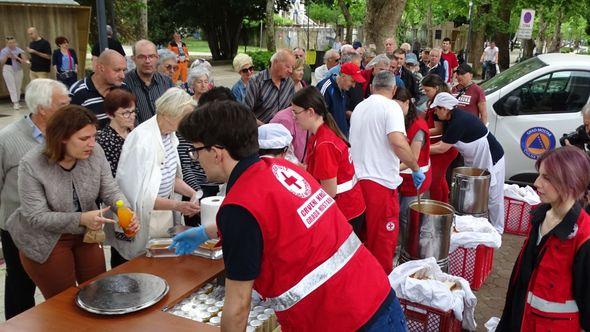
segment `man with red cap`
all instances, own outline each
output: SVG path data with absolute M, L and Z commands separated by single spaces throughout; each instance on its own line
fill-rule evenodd
M 336 76 L 329 77 L 319 82 L 317 86 L 325 100 L 329 111 L 332 115 L 341 131 L 348 137 L 349 129 L 349 124 L 346 116 L 346 112 L 348 103 L 348 98 L 345 92 L 354 87 L 356 83 L 364 83 L 365 80 L 361 73 L 359 66 L 350 62 L 341 65 L 340 74 Z

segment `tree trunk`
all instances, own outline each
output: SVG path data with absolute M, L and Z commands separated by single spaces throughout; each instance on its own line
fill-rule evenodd
M 554 31 L 550 45 L 548 49 L 548 53 L 560 52 L 561 44 L 561 27 L 564 15 L 564 12 L 563 7 L 559 7 L 558 11 L 556 14 L 555 28 Z
M 367 44 L 375 43 L 377 49 L 377 53 L 381 53 L 385 52 L 384 43 L 385 38 L 393 38 L 396 43 L 396 31 L 401 19 L 407 0 L 366 0 L 367 13 L 365 23 L 366 40 Z
M 480 73 L 482 66 L 480 62 L 481 56 L 484 49 L 485 37 L 485 26 L 480 26 L 473 23 L 477 17 L 481 17 L 486 14 L 489 13 L 490 7 L 484 4 L 479 4 L 474 10 L 472 22 L 469 24 L 475 24 L 472 28 L 472 32 L 471 43 L 468 47 L 468 57 L 467 62 L 472 64 L 475 73 Z
M 226 60 L 233 59 L 236 55 L 239 43 L 239 38 L 242 27 L 243 18 L 232 14 L 228 12 L 226 12 L 222 21 L 211 24 L 208 24 L 202 27 L 207 37 L 208 44 L 212 55 L 213 60 Z M 240 24 L 233 24 L 233 22 L 240 22 Z
M 548 23 L 545 19 L 545 16 L 542 11 L 539 17 L 538 32 L 536 43 L 537 53 L 543 53 L 544 46 L 546 39 L 546 31 L 548 27 Z
M 140 32 L 139 39 L 147 39 L 148 37 L 148 7 L 147 0 L 141 0 L 142 5 L 140 9 L 140 16 L 139 20 L 140 24 Z
M 426 38 L 427 38 L 425 47 L 429 47 L 433 46 L 434 32 L 432 21 L 432 3 L 430 0 L 428 4 L 428 9 L 426 15 L 426 24 L 425 28 L 426 30 Z
M 508 68 L 510 64 L 510 50 L 509 48 L 510 36 L 508 31 L 499 31 L 496 35 L 495 42 L 499 49 L 498 64 L 503 71 Z M 510 26 L 510 20 L 511 12 L 514 1 L 512 0 L 501 0 L 498 12 L 498 17 L 501 21 L 505 22 L 506 26 Z
M 348 7 L 345 2 L 345 0 L 338 0 L 338 4 L 340 8 L 345 19 L 346 25 L 346 36 L 342 39 L 348 41 L 351 43 L 353 42 L 352 37 L 353 24 L 353 20 Z
M 276 49 L 275 37 L 274 20 L 274 0 L 266 0 L 266 12 L 265 16 L 266 16 L 265 20 L 266 26 L 266 42 L 268 51 L 274 52 Z
M 521 44 L 522 50 L 522 54 L 521 61 L 529 58 L 533 57 L 533 52 L 535 45 L 534 41 L 531 39 L 527 39 L 522 41 L 522 46 Z

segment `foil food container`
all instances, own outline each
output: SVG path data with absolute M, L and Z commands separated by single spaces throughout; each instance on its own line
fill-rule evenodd
M 172 238 L 155 238 L 148 241 L 147 247 L 147 251 L 146 256 L 154 258 L 169 257 L 176 257 L 180 256 L 173 251 L 168 249 L 172 242 Z M 215 239 L 213 240 L 209 240 L 197 248 L 192 254 L 193 255 L 209 259 L 216 260 L 221 259 L 223 256 L 221 247 L 215 247 L 219 240 Z

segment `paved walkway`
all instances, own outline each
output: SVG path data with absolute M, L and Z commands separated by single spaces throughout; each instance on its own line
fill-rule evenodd
M 478 301 L 476 309 L 476 320 L 479 326 L 478 331 L 485 331 L 483 325 L 491 316 L 500 316 L 504 303 L 508 280 L 515 260 L 525 237 L 504 234 L 503 239 L 503 244 L 501 248 L 495 252 L 493 270 L 486 282 L 476 294 Z M 233 71 L 232 67 L 228 65 L 214 66 L 213 77 L 216 85 L 230 87 L 239 79 L 239 75 Z M 27 113 L 24 101 L 20 101 L 23 107 L 20 111 L 14 111 L 7 100 L 0 100 L 0 128 L 2 128 L 16 119 Z M 5 265 L 0 265 L 0 298 L 3 298 L 4 292 L 4 285 Z M 4 321 L 4 305 L 2 300 L 0 300 L 0 321 Z M 43 301 L 42 296 L 38 293 L 36 298 L 38 303 Z M 106 261 L 108 263 L 110 255 L 109 251 L 105 250 Z

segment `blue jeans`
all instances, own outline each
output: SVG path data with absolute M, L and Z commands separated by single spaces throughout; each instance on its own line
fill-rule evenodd
M 386 299 L 375 314 L 373 316 L 359 331 L 362 332 L 390 332 L 388 331 L 403 332 L 408 331 L 404 313 L 393 289 L 391 289 Z

